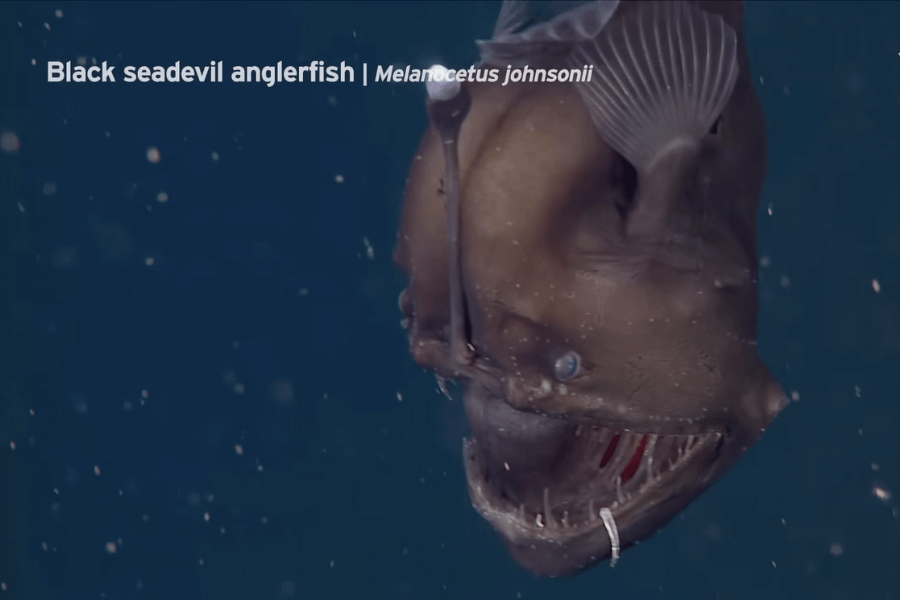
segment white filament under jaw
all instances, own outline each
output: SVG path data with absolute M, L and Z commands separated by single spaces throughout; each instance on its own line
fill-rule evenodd
M 619 538 L 617 528 L 612 514 L 609 508 L 604 507 L 600 509 L 599 515 L 601 518 L 609 536 L 611 544 L 611 555 L 610 566 L 614 567 L 618 561 L 619 555 Z

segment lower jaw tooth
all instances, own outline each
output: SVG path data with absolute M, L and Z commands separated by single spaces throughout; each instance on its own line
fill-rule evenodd
M 616 492 L 618 500 L 621 504 L 625 502 L 625 498 L 622 491 L 622 480 L 621 476 L 617 476 L 616 483 Z
M 543 497 L 543 502 L 545 519 L 547 526 L 551 527 L 555 527 L 556 523 L 551 510 L 549 499 L 549 488 L 544 488 Z

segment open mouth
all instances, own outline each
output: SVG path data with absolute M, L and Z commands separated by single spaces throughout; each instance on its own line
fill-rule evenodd
M 615 559 L 619 544 L 616 520 L 632 512 L 650 507 L 666 498 L 654 491 L 660 490 L 690 466 L 702 468 L 714 462 L 725 439 L 723 433 L 715 432 L 687 435 L 623 432 L 596 426 L 572 426 L 564 431 L 568 439 L 561 441 L 562 452 L 556 455 L 552 468 L 536 468 L 526 460 L 498 460 L 491 450 L 491 439 L 483 445 L 477 436 L 464 441 L 464 456 L 470 493 L 476 509 L 509 539 L 543 539 L 562 542 L 599 527 L 607 528 Z

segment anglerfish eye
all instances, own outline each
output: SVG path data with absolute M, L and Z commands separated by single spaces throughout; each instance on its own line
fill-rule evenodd
M 554 367 L 554 374 L 558 381 L 567 381 L 572 379 L 579 373 L 581 365 L 581 360 L 579 354 L 573 351 L 569 351 L 556 360 Z

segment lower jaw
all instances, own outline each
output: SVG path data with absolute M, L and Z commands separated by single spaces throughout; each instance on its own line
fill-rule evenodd
M 609 534 L 610 526 L 600 514 L 606 509 L 606 515 L 614 521 L 646 504 L 651 504 L 650 495 L 656 496 L 666 483 L 687 465 L 712 451 L 717 452 L 724 436 L 718 433 L 695 435 L 670 435 L 617 433 L 600 428 L 600 435 L 606 435 L 609 441 L 599 459 L 596 479 L 587 486 L 577 505 L 568 503 L 572 511 L 553 505 L 554 491 L 549 487 L 543 489 L 543 505 L 537 510 L 516 504 L 501 494 L 496 483 L 489 478 L 483 455 L 476 439 L 464 441 L 464 457 L 470 494 L 477 510 L 511 542 L 543 540 L 559 544 L 600 533 Z

